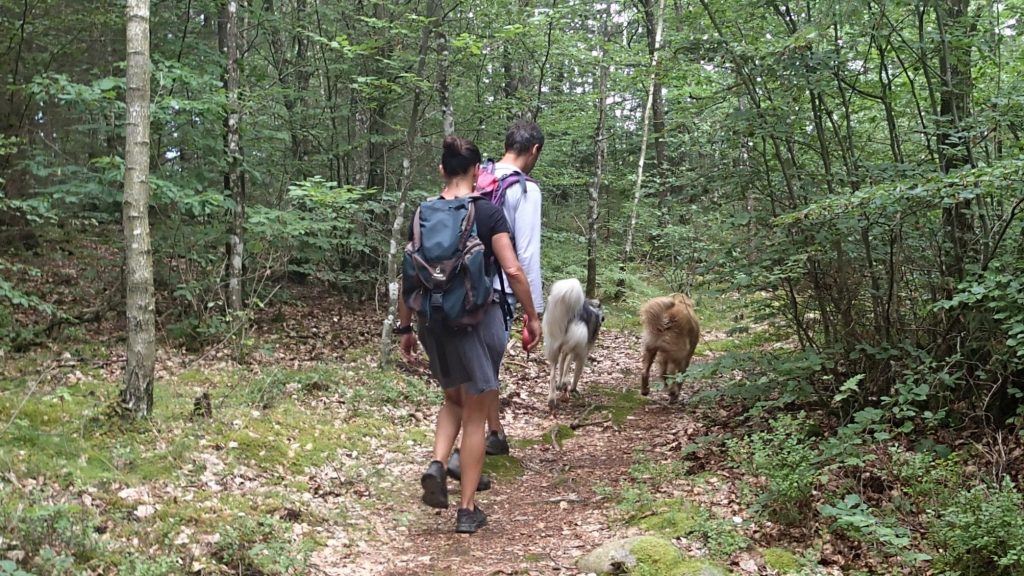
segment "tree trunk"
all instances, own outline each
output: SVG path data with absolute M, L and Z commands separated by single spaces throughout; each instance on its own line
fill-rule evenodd
M 227 158 L 227 169 L 224 179 L 225 196 L 231 199 L 230 203 L 232 214 L 228 246 L 228 301 L 229 309 L 236 317 L 244 308 L 242 284 L 244 249 L 245 201 L 244 186 L 241 174 L 240 123 L 240 107 L 239 98 L 240 80 L 239 51 L 238 0 L 225 0 L 219 24 L 220 49 L 226 56 L 225 78 L 224 82 L 227 100 L 224 141 Z
M 448 38 L 444 31 L 443 21 L 437 26 L 436 41 L 436 47 L 438 62 L 438 75 L 437 84 L 442 117 L 442 128 L 445 136 L 455 134 L 455 120 L 453 107 L 450 96 L 450 86 L 448 81 L 450 57 Z M 431 12 L 439 15 L 438 17 L 443 19 L 443 6 L 441 0 L 431 0 L 432 4 L 436 3 L 436 7 L 430 7 Z
M 654 96 L 658 55 L 660 48 L 664 18 L 664 10 L 665 0 L 659 0 L 658 19 L 655 36 L 655 50 L 651 58 L 651 73 L 649 81 L 648 92 L 642 119 L 642 135 L 632 209 L 628 227 L 624 251 L 624 260 L 628 261 L 632 252 L 632 246 L 638 215 L 638 207 L 642 192 L 642 186 L 643 172 L 648 141 L 650 115 Z
M 960 40 L 970 32 L 969 0 L 945 0 L 935 4 L 936 18 L 940 34 L 939 69 L 940 74 L 938 147 L 941 169 L 944 174 L 974 163 L 970 140 L 964 133 L 969 118 L 972 87 L 971 68 L 971 46 Z M 973 248 L 970 244 L 973 236 L 973 227 L 969 218 L 970 200 L 963 200 L 943 208 L 943 224 L 950 249 L 946 259 L 945 270 L 946 276 L 951 279 L 949 290 L 963 279 L 966 261 Z
M 382 192 L 386 189 L 390 126 L 387 117 L 389 98 L 382 94 L 377 94 L 371 97 L 366 128 L 366 146 L 368 153 L 366 172 L 367 176 L 365 186 Z M 377 48 L 374 52 L 375 58 L 386 63 L 395 56 L 395 49 L 389 42 L 379 42 Z M 373 2 L 373 17 L 382 22 L 389 21 L 390 17 L 385 2 Z M 380 75 L 374 59 L 367 59 L 365 73 L 369 76 Z
M 150 110 L 149 0 L 129 0 L 126 9 L 127 68 L 126 75 L 126 105 L 127 109 L 123 209 L 123 225 L 125 237 L 125 269 L 127 332 L 126 364 L 123 388 L 119 396 L 124 416 L 137 419 L 147 417 L 152 413 L 155 354 L 155 301 L 153 283 L 153 263 L 148 215 L 149 200 Z
M 410 183 L 412 178 L 412 168 L 416 143 L 419 137 L 419 127 L 423 96 L 418 80 L 414 89 L 409 122 L 406 133 L 405 156 L 402 161 L 402 171 L 399 186 L 399 198 L 392 227 L 387 263 L 388 293 L 388 307 L 382 328 L 380 348 L 380 366 L 386 366 L 390 364 L 394 346 L 392 330 L 397 313 L 398 300 L 400 296 L 399 273 L 400 256 L 399 247 L 404 245 L 405 234 L 404 215 Z M 422 31 L 416 67 L 416 80 L 423 78 L 426 70 L 426 61 L 435 27 L 439 16 L 440 2 L 436 0 L 429 2 L 427 20 Z
M 590 189 L 588 209 L 587 267 L 586 294 L 588 298 L 596 298 L 597 266 L 598 224 L 600 190 L 603 167 L 607 149 L 607 143 L 605 135 L 607 101 L 607 91 L 609 72 L 606 44 L 609 40 L 609 32 L 608 19 L 612 8 L 609 3 L 602 25 L 599 76 L 599 85 L 597 102 L 598 120 L 595 132 L 595 173 Z
M 663 177 L 667 162 L 667 146 L 664 138 L 665 132 L 665 118 L 664 101 L 660 79 L 660 75 L 654 70 L 652 112 L 655 152 L 655 160 L 654 173 L 656 178 Z M 655 17 L 653 0 L 644 0 L 643 4 L 649 56 L 654 61 L 658 43 L 657 34 L 657 25 Z M 662 183 L 659 195 L 659 203 L 663 208 L 668 199 L 670 188 Z
M 23 139 L 27 141 L 26 118 L 32 99 L 28 91 L 7 89 L 6 95 L 0 95 L 0 137 L 10 138 L 14 143 L 14 152 L 0 154 L 0 185 L 6 200 L 19 200 L 29 196 L 29 191 L 33 188 L 28 172 L 18 165 L 28 156 L 28 147 L 17 141 Z M 23 50 L 33 25 L 30 19 L 32 5 L 28 0 L 24 0 L 16 10 L 18 20 L 16 33 L 9 39 L 4 59 L 0 65 L 4 83 L 10 86 L 19 86 L 32 75 L 32 70 L 22 71 L 28 65 L 23 62 Z M 26 248 L 37 248 L 39 242 L 29 220 L 18 211 L 6 211 L 0 205 L 0 245 L 11 246 L 17 243 Z M 10 15 L 15 15 L 15 8 L 12 4 Z

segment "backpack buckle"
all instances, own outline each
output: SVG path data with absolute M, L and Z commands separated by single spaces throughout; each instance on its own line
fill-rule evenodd
M 443 307 L 443 292 L 439 291 L 432 291 L 430 294 L 430 307 Z

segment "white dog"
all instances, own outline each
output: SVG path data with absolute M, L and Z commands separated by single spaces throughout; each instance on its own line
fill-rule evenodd
M 599 300 L 586 300 L 580 281 L 576 279 L 565 279 L 557 282 L 551 287 L 543 319 L 544 346 L 547 358 L 551 366 L 551 377 L 548 404 L 551 411 L 556 408 L 558 400 L 558 392 L 562 392 L 563 399 L 567 401 L 569 391 L 575 392 L 587 360 L 588 352 L 596 339 L 604 317 Z M 575 372 L 571 387 L 567 391 L 565 379 L 571 362 L 575 362 Z

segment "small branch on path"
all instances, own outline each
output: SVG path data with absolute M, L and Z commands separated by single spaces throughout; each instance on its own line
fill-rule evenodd
M 575 429 L 578 424 L 583 421 L 597 408 L 598 404 L 590 404 L 570 426 L 570 428 Z
M 528 503 L 531 504 L 560 503 L 563 502 L 574 503 L 578 503 L 583 501 L 579 496 L 575 495 L 571 495 L 569 496 L 561 496 L 545 499 L 535 500 Z
M 567 565 L 563 564 L 556 559 L 553 551 L 549 551 L 549 557 L 554 564 L 558 567 L 563 570 L 572 570 L 576 567 L 572 565 Z
M 586 422 L 575 421 L 569 426 L 573 430 L 577 430 L 584 427 L 589 426 L 604 424 L 610 422 L 612 418 L 608 417 L 602 419 Z
M 528 365 L 524 362 L 517 361 L 509 358 L 507 356 L 501 361 L 505 364 L 512 364 L 520 367 L 524 369 L 528 369 Z

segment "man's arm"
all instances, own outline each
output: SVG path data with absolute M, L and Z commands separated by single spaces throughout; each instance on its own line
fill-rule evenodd
M 539 186 L 531 182 L 527 184 L 527 193 L 521 197 L 516 210 L 513 233 L 518 260 L 524 271 L 529 285 L 534 307 L 541 314 L 544 310 L 544 305 L 541 264 L 542 195 Z

